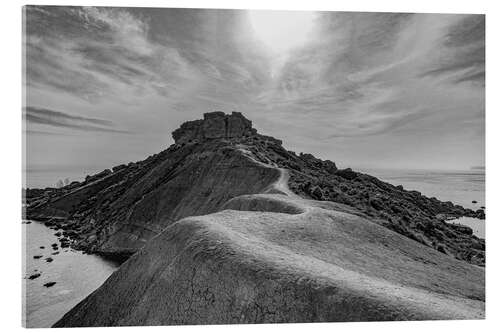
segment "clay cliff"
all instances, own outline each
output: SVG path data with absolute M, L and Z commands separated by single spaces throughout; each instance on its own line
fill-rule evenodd
M 197 136 L 193 136 L 192 127 L 182 127 L 173 134 L 177 142 L 166 150 L 143 161 L 116 167 L 93 176 L 88 176 L 83 183 L 76 184 L 57 190 L 45 192 L 40 196 L 28 199 L 27 216 L 34 219 L 47 220 L 46 224 L 55 228 L 65 229 L 64 233 L 72 242 L 73 247 L 123 260 L 142 247 L 146 241 L 158 234 L 168 225 L 186 216 L 206 214 L 216 211 L 231 198 L 244 194 L 257 193 L 263 190 L 279 174 L 275 169 L 251 163 L 235 148 L 220 140 L 217 133 L 225 137 L 227 131 L 233 135 L 242 135 L 248 132 L 248 121 L 239 115 L 228 116 L 230 125 L 225 126 L 223 118 L 218 117 L 219 113 L 205 114 L 206 122 L 202 122 L 197 130 Z M 196 138 L 203 138 L 203 144 L 184 145 Z
M 217 213 L 183 219 L 171 225 L 128 260 L 102 286 L 67 313 L 54 327 L 207 324 L 264 323 L 460 319 L 484 319 L 484 269 L 455 259 L 414 241 L 355 214 L 349 207 L 334 203 L 308 200 L 271 189 L 268 193 L 242 196 L 232 199 Z
M 217 112 L 204 115 L 203 119 L 185 123 L 173 133 L 175 143 L 165 150 L 142 161 L 120 165 L 59 189 L 29 189 L 25 191 L 27 218 L 44 221 L 50 228 L 61 229 L 64 243 L 72 247 L 126 261 L 102 286 L 67 313 L 55 327 L 91 326 L 201 324 L 392 320 L 465 319 L 484 318 L 484 240 L 473 235 L 470 228 L 445 222 L 448 217 L 469 216 L 484 217 L 484 211 L 473 211 L 380 181 L 374 177 L 347 169 L 338 169 L 334 162 L 320 160 L 309 154 L 296 154 L 283 148 L 281 141 L 258 133 L 241 113 L 224 114 Z
M 230 199 L 247 194 L 263 193 L 278 176 L 280 168 L 288 171 L 287 190 L 303 198 L 343 204 L 353 209 L 359 215 L 425 245 L 456 258 L 484 266 L 485 241 L 473 235 L 470 228 L 445 222 L 449 217 L 470 216 L 484 218 L 484 210 L 473 211 L 448 202 L 444 202 L 381 181 L 374 177 L 347 169 L 338 169 L 333 161 L 319 159 L 309 154 L 296 154 L 285 149 L 280 140 L 260 134 L 252 126 L 252 122 L 236 111 L 228 115 L 221 112 L 205 113 L 203 119 L 186 122 L 172 133 L 175 143 L 165 150 L 142 161 L 117 166 L 86 178 L 83 182 L 74 182 L 60 189 L 27 189 L 25 199 L 27 203 L 26 214 L 28 218 L 45 221 L 51 227 L 63 230 L 64 240 L 77 249 L 125 260 L 171 224 L 185 217 L 207 214 L 219 211 Z

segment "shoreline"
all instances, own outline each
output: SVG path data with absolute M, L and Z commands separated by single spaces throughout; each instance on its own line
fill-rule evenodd
M 48 227 L 39 221 L 27 220 L 22 223 L 23 234 L 24 238 L 23 249 L 25 256 L 23 261 L 22 284 L 24 301 L 23 306 L 22 319 L 25 327 L 50 327 L 75 305 L 101 286 L 104 281 L 120 266 L 116 263 L 97 255 L 85 253 L 68 247 L 62 248 L 54 229 Z
M 127 252 L 116 252 L 90 251 L 75 244 L 75 243 L 82 238 L 78 236 L 77 232 L 69 227 L 65 220 L 62 220 L 57 217 L 40 217 L 36 218 L 26 218 L 22 220 L 22 224 L 26 224 L 37 223 L 50 230 L 55 231 L 54 235 L 61 244 L 59 247 L 62 249 L 69 249 L 80 252 L 86 255 L 94 255 L 111 262 L 119 266 L 127 260 L 133 255 L 133 253 Z

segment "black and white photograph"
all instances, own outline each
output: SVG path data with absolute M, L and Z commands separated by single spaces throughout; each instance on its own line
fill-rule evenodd
M 8 222 L 22 231 L 22 327 L 31 328 L 204 325 L 465 320 L 485 320 L 486 228 L 486 139 L 485 58 L 486 14 L 312 10 L 34 5 L 19 6 L 22 17 L 22 43 L 22 105 L 20 110 L 23 142 L 21 220 Z

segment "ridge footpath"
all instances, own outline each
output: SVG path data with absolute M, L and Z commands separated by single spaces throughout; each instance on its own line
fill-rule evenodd
M 217 212 L 200 216 L 187 217 L 169 225 L 129 259 L 99 288 L 67 313 L 54 327 L 111 326 L 310 322 L 406 320 L 465 319 L 484 319 L 484 268 L 461 261 L 408 238 L 369 220 L 356 209 L 340 203 L 304 199 L 290 191 L 287 185 L 288 171 L 277 167 L 270 167 L 249 157 L 239 148 L 246 167 L 271 175 L 267 184 L 261 183 L 261 193 L 238 195 L 225 202 Z
M 263 193 L 276 177 L 281 176 L 277 192 L 328 203 L 333 202 L 348 206 L 360 216 L 450 256 L 481 266 L 485 264 L 485 242 L 472 234 L 472 230 L 465 226 L 446 223 L 446 219 L 464 216 L 484 218 L 484 210 L 473 211 L 449 202 L 442 202 L 435 198 L 428 198 L 416 191 L 411 191 L 381 181 L 374 177 L 347 169 L 338 169 L 333 161 L 319 159 L 309 154 L 296 154 L 283 148 L 281 140 L 259 134 L 252 126 L 252 122 L 236 111 L 228 115 L 221 112 L 206 113 L 203 119 L 187 122 L 173 132 L 175 143 L 165 150 L 142 161 L 117 166 L 86 178 L 84 182 L 74 182 L 61 188 L 25 189 L 26 218 L 43 221 L 52 228 L 62 230 L 62 240 L 74 248 L 124 261 L 169 226 L 184 217 L 202 215 L 217 212 L 231 199 L 243 195 Z

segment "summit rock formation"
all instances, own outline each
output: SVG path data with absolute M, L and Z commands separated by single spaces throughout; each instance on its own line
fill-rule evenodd
M 252 122 L 244 117 L 240 112 L 233 112 L 230 116 L 222 112 L 204 113 L 204 119 L 186 122 L 182 124 L 180 128 L 174 131 L 172 134 L 176 144 L 181 144 L 195 141 L 203 141 L 207 139 L 228 139 L 255 135 L 256 131 L 252 126 Z
M 271 137 L 258 134 L 256 129 L 252 128 L 252 122 L 246 118 L 239 112 L 233 112 L 227 116 L 224 112 L 217 111 L 215 112 L 205 113 L 203 119 L 185 122 L 171 134 L 176 144 L 197 143 L 213 139 L 238 139 L 257 136 L 268 141 L 272 141 L 280 145 L 282 144 L 282 141 Z
M 484 217 L 484 211 L 474 211 L 389 184 L 350 169 L 338 169 L 334 162 L 320 160 L 309 154 L 296 154 L 283 148 L 281 140 L 259 134 L 242 114 L 206 113 L 203 119 L 185 123 L 173 133 L 175 143 L 167 149 L 142 161 L 118 166 L 59 189 L 26 189 L 27 217 L 60 229 L 72 247 L 124 260 L 128 259 L 103 285 L 64 316 L 55 326 L 90 326 L 242 323 L 483 318 L 484 313 L 484 239 L 477 238 L 468 227 L 446 223 L 447 218 L 463 216 Z

